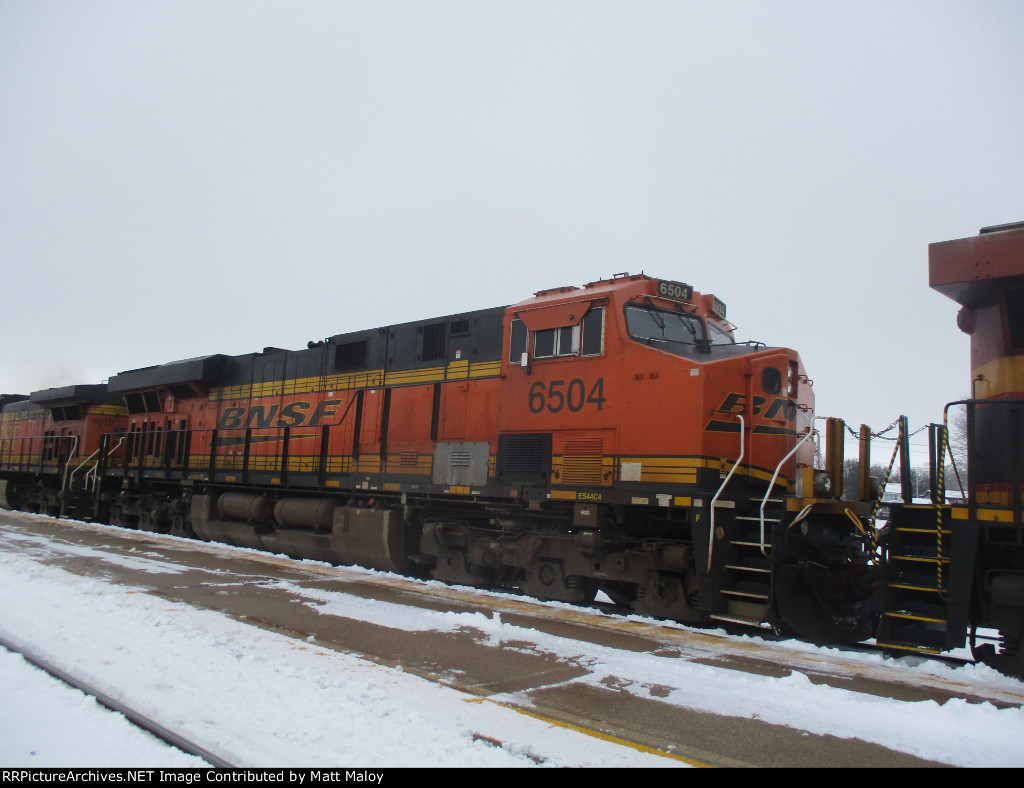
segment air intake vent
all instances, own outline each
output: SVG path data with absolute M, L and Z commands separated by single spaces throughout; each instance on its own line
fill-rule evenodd
M 423 334 L 421 360 L 425 362 L 429 361 L 442 360 L 446 357 L 445 348 L 447 328 L 445 323 L 441 323 L 431 324 L 423 327 Z
M 603 458 L 603 438 L 591 438 L 566 440 L 564 445 L 561 483 L 569 485 L 600 485 L 603 480 L 602 462 Z

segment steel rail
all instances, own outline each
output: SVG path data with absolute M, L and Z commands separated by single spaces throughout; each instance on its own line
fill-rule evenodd
M 235 765 L 165 727 L 138 711 L 115 699 L 106 693 L 79 679 L 57 667 L 22 644 L 16 643 L 0 634 L 0 646 L 23 657 L 27 661 L 60 681 L 93 697 L 103 706 L 122 715 L 135 725 L 178 749 L 201 758 L 215 768 L 236 768 Z

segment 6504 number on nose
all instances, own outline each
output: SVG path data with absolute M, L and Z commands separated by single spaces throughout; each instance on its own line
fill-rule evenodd
M 532 384 L 529 393 L 529 407 L 532 413 L 538 414 L 545 410 L 555 414 L 567 407 L 571 412 L 580 412 L 587 404 L 596 405 L 598 411 L 603 410 L 603 405 L 606 400 L 604 394 L 604 378 L 598 378 L 590 388 L 582 379 L 574 379 L 570 381 L 556 380 L 547 383 L 538 380 Z

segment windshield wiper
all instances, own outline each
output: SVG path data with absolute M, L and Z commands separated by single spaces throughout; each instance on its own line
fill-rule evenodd
M 659 313 L 659 311 L 654 305 L 650 297 L 644 297 L 650 308 L 649 314 L 655 322 L 658 327 L 664 332 L 665 326 L 665 322 Z
M 694 324 L 695 318 L 693 318 L 684 311 L 681 305 L 677 305 L 677 311 L 681 319 L 691 334 L 693 338 L 694 345 L 701 351 L 707 353 L 711 353 L 711 340 L 705 336 L 699 336 Z

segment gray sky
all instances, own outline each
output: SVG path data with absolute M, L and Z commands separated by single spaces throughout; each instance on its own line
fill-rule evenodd
M 119 371 L 199 355 L 297 347 L 335 333 L 520 301 L 541 288 L 589 282 L 624 270 L 684 281 L 725 300 L 740 337 L 798 349 L 815 384 L 819 412 L 880 429 L 905 412 L 914 428 L 941 417 L 943 404 L 969 392 L 968 340 L 955 328 L 956 305 L 927 287 L 927 243 L 974 235 L 981 226 L 1024 219 L 1024 3 L 966 0 L 821 2 L 467 1 L 281 2 L 0 0 L 0 268 L 3 272 L 0 391 L 13 392 L 104 380 Z

